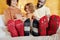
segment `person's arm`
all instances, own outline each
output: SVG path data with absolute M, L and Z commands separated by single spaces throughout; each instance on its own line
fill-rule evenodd
M 49 21 L 50 15 L 50 10 L 51 9 L 47 8 L 46 8 L 45 12 L 46 10 L 46 15 L 48 18 Z
M 37 10 L 33 13 L 34 17 L 35 18 L 38 20 L 40 19 L 40 17 Z
M 27 20 L 26 19 L 26 18 L 23 14 L 25 13 L 20 11 L 22 10 L 18 9 L 17 10 L 17 14 L 16 15 L 17 19 L 19 19 L 23 21 Z
M 50 16 L 50 9 L 48 7 L 46 10 L 46 14 L 49 18 Z
M 9 11 L 5 10 L 4 13 L 4 19 L 3 17 L 5 25 L 7 25 L 8 20 L 10 19 Z

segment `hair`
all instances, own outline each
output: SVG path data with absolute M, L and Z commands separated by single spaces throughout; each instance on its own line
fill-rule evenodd
M 37 1 L 39 2 L 40 0 Z M 46 3 L 46 0 L 45 1 Z
M 40 3 L 39 5 L 40 0 L 38 0 L 37 7 L 37 9 L 41 7 L 39 7 Z M 46 0 L 44 2 L 45 5 Z M 42 4 L 41 8 L 43 6 Z
M 28 10 L 32 13 L 34 12 L 34 7 L 32 3 L 27 3 L 24 8 L 25 12 L 26 10 L 26 6 L 30 7 L 29 8 Z
M 7 0 L 6 2 L 8 3 L 6 4 L 10 6 L 11 4 L 11 0 Z M 17 1 L 18 3 L 18 0 Z

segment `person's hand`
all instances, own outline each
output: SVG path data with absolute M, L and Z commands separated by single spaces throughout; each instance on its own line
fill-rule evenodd
M 36 17 L 34 16 L 32 16 L 32 19 L 36 19 Z

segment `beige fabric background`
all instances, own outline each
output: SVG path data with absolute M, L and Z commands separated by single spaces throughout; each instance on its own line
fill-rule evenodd
M 51 14 L 59 14 L 60 16 L 60 0 L 47 0 L 46 2 L 46 6 L 50 8 Z M 32 2 L 35 6 L 37 2 L 37 0 L 19 0 L 18 7 L 22 9 L 23 12 L 24 5 L 29 2 Z M 6 4 L 6 0 L 0 0 L 0 14 L 3 14 L 3 12 L 8 6 Z

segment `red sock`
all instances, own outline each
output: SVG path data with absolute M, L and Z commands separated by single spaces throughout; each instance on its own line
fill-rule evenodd
M 47 16 L 43 16 L 39 21 L 39 35 L 44 36 L 46 36 L 47 33 L 46 33 L 48 25 L 48 20 Z
M 17 37 L 18 35 L 17 31 L 15 27 L 15 23 L 14 20 L 9 20 L 7 24 L 8 31 L 9 31 L 12 37 Z
M 59 24 L 60 20 L 59 16 L 55 15 L 53 15 L 50 17 L 49 24 L 48 35 L 56 34 L 58 27 L 59 29 Z
M 18 30 L 19 36 L 24 36 L 24 24 L 21 20 L 17 20 L 15 21 L 17 32 Z

